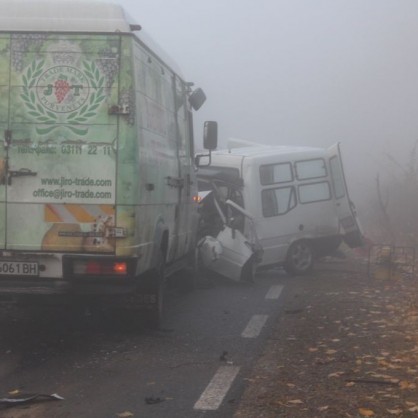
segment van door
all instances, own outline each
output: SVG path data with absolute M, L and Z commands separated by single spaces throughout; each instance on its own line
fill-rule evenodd
M 352 248 L 358 247 L 363 245 L 363 238 L 360 225 L 358 221 L 354 204 L 350 199 L 344 173 L 339 143 L 338 143 L 329 148 L 329 156 L 330 174 L 333 187 L 337 213 L 340 224 L 344 231 L 344 241 Z

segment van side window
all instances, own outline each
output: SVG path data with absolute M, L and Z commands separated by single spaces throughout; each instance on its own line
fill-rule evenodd
M 292 168 L 290 163 L 282 163 L 278 164 L 272 164 L 260 166 L 260 179 L 261 185 L 269 185 L 273 184 L 278 183 L 288 182 L 293 180 Z
M 345 186 L 342 168 L 338 156 L 333 156 L 330 160 L 330 167 L 332 182 L 334 190 L 335 196 L 337 199 L 341 198 L 345 196 Z
M 285 214 L 291 210 L 296 206 L 296 194 L 295 189 L 292 185 L 291 187 L 286 187 L 273 189 L 269 189 L 263 190 L 261 195 L 262 199 L 262 208 L 264 217 L 271 217 Z
M 297 179 L 300 180 L 312 179 L 317 178 L 326 177 L 327 173 L 326 164 L 324 159 L 320 158 L 321 159 L 315 159 L 302 161 L 298 161 L 295 163 L 296 175 Z
M 330 187 L 328 182 L 320 182 L 316 183 L 299 185 L 298 190 L 300 203 L 304 204 L 309 203 L 329 200 L 331 198 L 331 194 Z

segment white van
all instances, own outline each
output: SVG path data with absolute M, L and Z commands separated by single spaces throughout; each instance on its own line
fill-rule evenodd
M 290 274 L 302 274 L 311 270 L 315 258 L 333 253 L 344 239 L 351 247 L 362 246 L 362 236 L 353 204 L 350 200 L 346 183 L 338 143 L 329 149 L 313 148 L 307 147 L 248 145 L 247 141 L 234 140 L 228 149 L 213 152 L 206 168 L 201 160 L 199 175 L 199 188 L 203 190 L 212 184 L 223 199 L 224 203 L 228 199 L 233 200 L 252 215 L 259 242 L 263 249 L 263 255 L 259 267 L 282 265 Z
M 155 47 L 140 30 L 140 26 L 127 18 L 123 9 L 115 4 L 93 1 L 62 1 L 0 0 L 0 130 L 4 135 L 0 151 L 0 294 L 15 296 L 82 295 L 107 298 L 109 303 L 126 296 L 122 303 L 150 308 L 150 319 L 156 326 L 161 319 L 164 277 L 188 266 L 194 257 L 198 219 L 192 123 L 192 108 L 196 110 L 203 104 L 205 97 L 201 89 L 191 90 L 192 84 L 185 81 L 174 63 Z

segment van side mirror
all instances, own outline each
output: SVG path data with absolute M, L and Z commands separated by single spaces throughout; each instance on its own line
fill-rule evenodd
M 211 151 L 216 149 L 217 145 L 218 127 L 217 122 L 213 121 L 206 121 L 204 124 L 204 133 L 203 142 L 204 148 L 209 150 Z

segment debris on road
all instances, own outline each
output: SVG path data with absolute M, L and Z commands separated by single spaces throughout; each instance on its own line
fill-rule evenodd
M 26 404 L 34 402 L 50 401 L 59 400 L 64 400 L 64 398 L 59 395 L 55 393 L 53 394 L 21 394 L 5 398 L 0 398 L 0 406 L 7 407 L 18 406 L 16 405 Z

